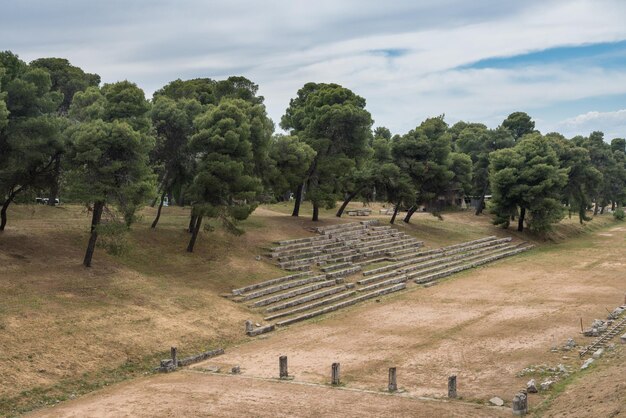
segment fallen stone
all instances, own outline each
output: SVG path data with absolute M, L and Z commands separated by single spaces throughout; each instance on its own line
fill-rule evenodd
M 540 385 L 542 391 L 549 390 L 554 383 L 554 381 L 549 380 L 542 382 Z
M 568 338 L 568 339 L 565 345 L 564 346 L 565 349 L 570 350 L 576 347 L 577 344 L 576 343 L 572 338 Z
M 528 393 L 537 393 L 538 391 L 537 386 L 536 388 L 536 383 L 534 379 L 531 379 L 531 380 L 527 382 L 527 389 Z
M 626 333 L 624 334 L 620 337 L 620 340 L 622 344 L 626 344 Z
M 257 327 L 260 327 L 262 325 L 259 323 L 255 323 L 256 328 Z
M 600 348 L 594 352 L 592 356 L 593 358 L 594 359 L 599 359 L 604 353 L 604 349 L 602 348 Z
M 558 367 L 558 371 L 561 373 L 569 373 L 569 372 L 566 367 L 562 364 L 560 364 L 556 367 Z
M 232 366 L 231 373 L 234 374 L 239 374 L 241 373 L 240 368 L 240 366 L 234 366 L 233 368 Z
M 502 406 L 504 405 L 504 401 L 501 398 L 497 397 L 493 397 L 488 401 L 494 405 L 498 406 Z
M 581 367 L 581 370 L 584 370 L 588 368 L 594 361 L 594 359 L 592 358 L 590 358 L 586 360 Z
M 221 371 L 220 367 L 216 366 L 207 366 L 203 368 L 203 369 L 209 372 L 218 373 Z

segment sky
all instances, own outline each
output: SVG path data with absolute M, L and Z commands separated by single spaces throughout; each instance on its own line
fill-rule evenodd
M 513 111 L 524 111 L 531 115 L 542 133 L 557 131 L 569 137 L 603 131 L 607 140 L 626 135 L 626 1 L 595 0 L 591 1 L 415 0 L 374 1 L 368 0 L 225 0 L 3 0 L 0 9 L 0 50 L 11 50 L 27 62 L 40 57 L 63 57 L 86 71 L 100 74 L 104 83 L 127 79 L 138 84 L 148 96 L 171 80 L 204 77 L 219 79 L 241 74 L 258 84 L 269 114 L 277 125 L 291 99 L 306 82 L 335 82 L 364 97 L 377 126 L 386 126 L 395 134 L 404 134 L 428 117 L 443 115 L 450 125 L 460 120 L 483 123 L 494 128 Z

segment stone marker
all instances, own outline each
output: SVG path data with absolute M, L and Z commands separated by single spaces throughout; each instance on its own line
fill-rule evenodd
M 334 385 L 339 385 L 340 383 L 340 363 L 334 363 L 332 364 L 331 373 L 331 384 Z
M 494 397 L 490 399 L 490 403 L 496 406 L 502 406 L 504 405 L 504 401 L 500 398 L 498 397 Z
M 604 351 L 604 349 L 602 348 L 600 348 L 594 352 L 592 356 L 594 359 L 598 359 L 603 355 Z
M 289 377 L 288 374 L 288 367 L 287 356 L 280 356 L 279 359 L 279 375 L 280 379 L 285 379 Z
M 456 398 L 457 396 L 457 377 L 456 375 L 452 375 L 448 377 L 448 397 L 451 398 Z
M 586 360 L 581 367 L 581 370 L 584 370 L 588 368 L 594 361 L 594 359 L 592 358 L 590 358 Z
M 248 320 L 245 323 L 245 332 L 248 333 L 252 332 L 254 328 L 253 325 L 252 321 Z
M 397 391 L 396 369 L 395 367 L 394 367 L 390 368 L 389 369 L 389 377 L 388 390 L 391 392 Z
M 535 380 L 533 379 L 532 379 L 528 382 L 527 383 L 527 389 L 528 393 L 537 393 L 538 391 Z
M 554 383 L 552 380 L 546 380 L 540 384 L 541 390 L 544 391 L 550 389 Z
M 514 396 L 512 404 L 512 411 L 513 415 L 519 416 L 523 416 L 528 412 L 528 408 L 527 395 L 524 391 L 520 391 Z
M 171 357 L 173 365 L 174 369 L 175 368 L 178 366 L 177 353 L 177 348 L 175 347 L 171 347 Z

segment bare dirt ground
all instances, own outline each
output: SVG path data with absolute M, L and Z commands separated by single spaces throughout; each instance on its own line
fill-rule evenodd
M 533 376 L 540 382 L 547 376 L 538 375 L 516 376 L 526 366 L 542 364 L 553 366 L 563 364 L 576 372 L 582 363 L 576 352 L 550 351 L 552 345 L 562 346 L 570 336 L 583 345 L 590 341 L 580 335 L 580 317 L 587 326 L 594 318 L 605 318 L 606 312 L 623 303 L 626 289 L 626 227 L 612 227 L 558 244 L 542 247 L 516 257 L 457 275 L 431 288 L 418 288 L 332 314 L 318 320 L 298 324 L 229 349 L 226 354 L 172 375 L 146 378 L 123 384 L 55 408 L 38 412 L 37 416 L 285 416 L 487 416 L 510 415 L 510 410 L 492 409 L 485 405 L 492 396 L 500 396 L 509 405 L 514 394 Z M 597 365 L 562 388 L 530 396 L 530 405 L 541 415 L 583 417 L 625 416 L 624 347 L 619 345 Z M 385 391 L 388 367 L 398 367 L 398 383 L 405 397 L 338 390 L 304 384 L 328 384 L 331 362 L 340 362 L 344 387 L 381 393 Z M 447 377 L 450 373 L 458 376 L 459 394 L 464 402 L 439 403 L 412 399 L 419 397 L 444 398 L 446 391 Z M 252 378 L 270 379 L 277 376 L 279 355 L 287 355 L 294 382 L 281 384 Z M 218 366 L 225 373 L 234 365 L 241 365 L 242 377 L 216 376 L 192 372 Z

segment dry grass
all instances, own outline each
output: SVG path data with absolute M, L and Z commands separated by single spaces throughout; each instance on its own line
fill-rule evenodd
M 0 348 L 6 361 L 0 362 L 0 414 L 11 414 L 84 393 L 111 383 L 148 372 L 172 345 L 178 346 L 182 355 L 210 347 L 231 346 L 243 340 L 242 324 L 245 319 L 261 319 L 255 313 L 218 295 L 248 283 L 282 274 L 276 267 L 254 258 L 274 240 L 307 235 L 314 224 L 304 217 L 309 209 L 305 204 L 301 219 L 284 216 L 291 210 L 285 203 L 259 208 L 242 226 L 247 232 L 238 238 L 219 229 L 201 234 L 194 254 L 186 254 L 188 209 L 166 207 L 157 230 L 148 229 L 155 210 L 144 208 L 140 221 L 134 225 L 128 237 L 129 247 L 121 256 L 111 256 L 98 248 L 92 269 L 84 269 L 81 265 L 89 221 L 88 215 L 82 207 L 15 206 L 10 211 L 9 227 L 0 237 Z M 444 221 L 418 213 L 409 225 L 398 222 L 398 227 L 425 241 L 427 245 L 438 246 L 504 232 L 492 226 L 487 218 L 460 212 L 444 215 Z M 357 218 L 336 219 L 333 211 L 322 211 L 320 224 L 362 220 Z M 562 237 L 587 229 L 566 222 L 557 229 Z M 611 223 L 608 216 L 593 221 L 594 225 Z

